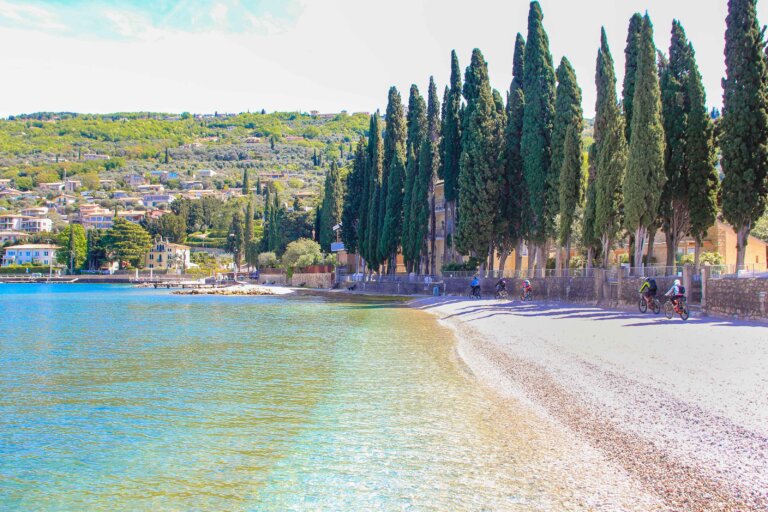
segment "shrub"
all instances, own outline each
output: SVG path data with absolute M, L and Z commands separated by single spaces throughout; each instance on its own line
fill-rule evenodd
M 283 264 L 289 268 L 299 268 L 321 263 L 323 258 L 320 246 L 317 242 L 306 238 L 302 238 L 288 244 L 282 258 Z
M 258 264 L 260 268 L 276 268 L 278 261 L 276 254 L 273 252 L 264 252 L 257 255 Z

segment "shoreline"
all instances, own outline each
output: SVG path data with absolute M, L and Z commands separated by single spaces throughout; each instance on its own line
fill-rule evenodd
M 574 442 L 582 442 L 601 453 L 605 460 L 630 476 L 648 493 L 658 498 L 667 510 L 766 510 L 768 506 L 768 401 L 755 396 L 768 389 L 768 368 L 762 372 L 757 383 L 726 372 L 729 367 L 716 361 L 733 349 L 731 339 L 719 345 L 695 334 L 680 347 L 670 347 L 664 332 L 658 331 L 652 334 L 661 340 L 653 348 L 638 347 L 634 339 L 618 344 L 610 332 L 623 329 L 657 329 L 653 324 L 637 325 L 642 315 L 575 304 L 531 305 L 430 297 L 412 300 L 408 305 L 434 315 L 439 323 L 451 329 L 457 337 L 456 353 L 481 385 L 538 413 L 546 421 L 554 421 L 565 429 Z M 724 321 L 701 319 L 685 326 L 689 330 L 717 330 Z M 743 342 L 735 351 L 738 357 L 750 355 L 756 342 Z M 707 344 L 703 355 L 685 353 L 698 343 Z M 757 398 L 753 417 L 741 410 Z M 671 322 L 659 322 L 658 329 L 681 327 Z M 756 324 L 742 323 L 741 329 L 764 330 Z M 700 374 L 690 375 L 697 363 L 703 364 Z M 763 346 L 760 360 L 768 358 L 768 347 Z M 646 332 L 632 335 L 645 340 Z M 552 328 L 543 339 L 543 327 Z M 737 361 L 752 370 L 749 362 Z M 708 390 L 700 387 L 709 380 Z M 703 361 L 687 363 L 690 358 Z M 761 338 L 761 331 L 751 335 Z M 714 359 L 706 366 L 703 360 Z

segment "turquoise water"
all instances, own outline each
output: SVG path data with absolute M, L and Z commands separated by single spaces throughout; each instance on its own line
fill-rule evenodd
M 318 297 L 230 297 L 173 295 L 169 292 L 108 285 L 0 285 L 0 510 L 498 510 L 524 503 L 532 485 L 515 462 L 525 455 L 507 438 L 499 404 L 471 379 L 455 356 L 454 339 L 425 313 L 384 302 L 346 302 Z

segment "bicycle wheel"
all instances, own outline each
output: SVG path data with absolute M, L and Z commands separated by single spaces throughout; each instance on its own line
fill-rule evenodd
M 689 311 L 686 305 L 683 305 L 681 308 L 680 316 L 683 321 L 686 321 L 689 317 Z
M 665 315 L 667 319 L 672 319 L 672 318 L 674 314 L 674 308 L 670 300 L 665 303 Z
M 640 312 L 642 313 L 646 313 L 647 311 L 648 306 L 646 301 L 645 298 L 641 295 L 639 299 L 638 306 Z
M 654 314 L 659 314 L 661 310 L 661 306 L 658 300 L 659 299 L 654 298 L 651 307 Z

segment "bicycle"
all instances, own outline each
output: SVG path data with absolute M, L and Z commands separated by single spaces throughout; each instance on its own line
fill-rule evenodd
M 533 291 L 531 290 L 527 290 L 521 295 L 520 300 L 524 302 L 527 301 L 533 301 L 533 296 L 534 298 Z
M 481 291 L 480 286 L 477 286 L 472 288 L 472 290 L 470 294 L 470 298 L 473 300 L 478 300 L 482 299 Z
M 678 314 L 684 322 L 689 318 L 689 311 L 687 307 L 687 303 L 686 299 L 683 295 L 682 297 L 678 298 L 676 304 L 673 303 L 670 297 L 665 304 L 665 315 L 667 319 L 672 319 L 674 314 Z
M 638 307 L 641 313 L 646 313 L 648 309 L 649 305 L 654 314 L 659 314 L 661 310 L 661 305 L 658 299 L 654 296 L 650 297 L 650 302 L 641 292 L 639 299 Z
M 499 300 L 507 299 L 508 297 L 508 293 L 506 289 L 497 289 L 495 296 L 496 299 Z

